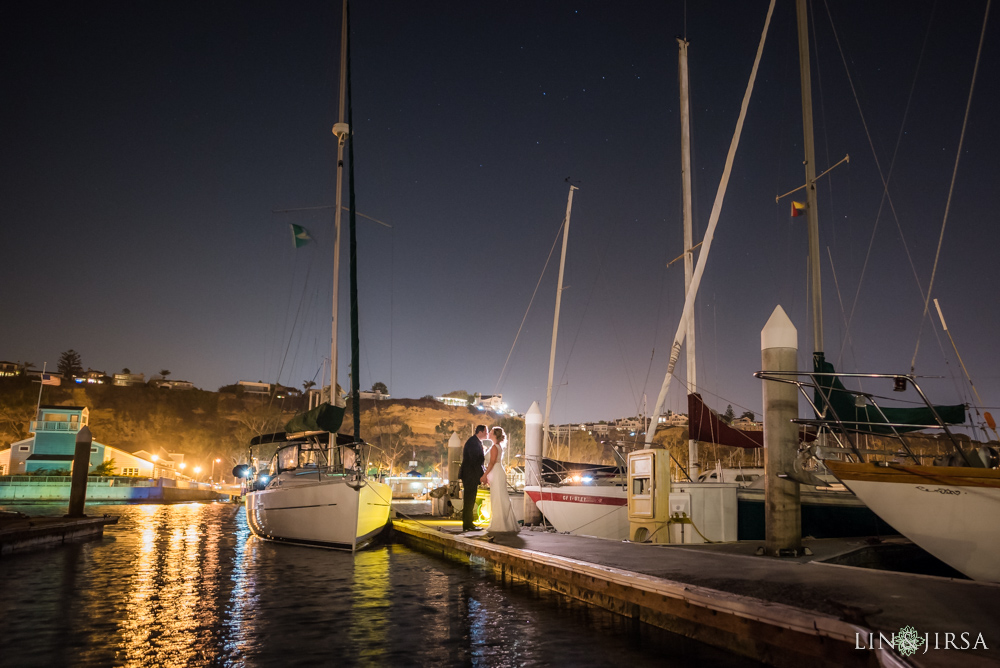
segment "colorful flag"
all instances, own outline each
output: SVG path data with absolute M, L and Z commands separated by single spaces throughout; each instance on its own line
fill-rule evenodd
M 42 385 L 50 385 L 57 386 L 61 385 L 61 378 L 52 374 L 42 373 L 40 377 Z
M 792 201 L 791 206 L 791 216 L 796 217 L 802 215 L 802 213 L 806 208 L 806 203 Z
M 291 224 L 291 228 L 293 237 L 293 241 L 295 248 L 298 248 L 313 240 L 312 238 L 304 227 L 295 224 Z

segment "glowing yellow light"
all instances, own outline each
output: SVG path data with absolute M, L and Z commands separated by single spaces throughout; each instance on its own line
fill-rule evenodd
M 197 466 L 193 468 L 195 474 L 199 474 L 201 471 L 201 467 L 199 466 Z
M 159 459 L 158 455 L 154 454 L 155 455 L 152 455 L 151 459 L 153 462 L 157 462 Z
M 183 470 L 186 466 L 186 463 L 184 462 L 180 462 L 178 466 L 179 468 L 179 469 Z

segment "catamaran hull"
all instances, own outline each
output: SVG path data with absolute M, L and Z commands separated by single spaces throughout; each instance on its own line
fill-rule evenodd
M 957 467 L 858 464 L 827 460 L 826 464 L 833 473 L 879 516 L 920 547 L 972 579 L 985 581 L 1000 582 L 1000 480 L 1000 470 Z
M 246 496 L 246 509 L 248 524 L 254 535 L 264 539 L 334 549 L 359 550 L 372 541 L 388 524 L 391 489 L 386 485 L 376 481 L 368 481 L 359 490 L 349 486 L 344 478 L 332 479 L 249 492 Z

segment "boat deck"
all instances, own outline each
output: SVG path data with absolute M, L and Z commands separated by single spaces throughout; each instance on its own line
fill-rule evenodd
M 1000 584 L 886 571 L 823 562 L 865 547 L 865 539 L 804 540 L 813 556 L 777 559 L 755 555 L 760 542 L 695 545 L 662 545 L 638 544 L 528 530 L 491 539 L 483 531 L 459 535 L 461 525 L 453 520 L 395 520 L 396 538 L 414 547 L 457 559 L 491 565 L 499 577 L 524 579 L 648 623 L 774 665 L 868 665 L 965 666 L 1000 665 Z M 868 645 L 868 632 L 894 634 L 906 625 L 930 636 L 930 648 L 904 660 L 885 643 L 883 653 L 856 648 Z M 955 634 L 953 643 L 961 649 L 963 632 L 969 640 L 969 650 L 945 649 L 946 633 Z M 981 633 L 988 649 L 971 649 Z

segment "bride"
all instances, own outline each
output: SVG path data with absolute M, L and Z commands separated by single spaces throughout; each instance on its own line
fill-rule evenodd
M 501 463 L 501 452 L 506 443 L 506 435 L 503 429 L 499 427 L 494 427 L 491 432 L 493 444 L 487 453 L 488 461 L 486 471 L 480 481 L 489 485 L 491 505 L 491 521 L 486 531 L 492 533 L 517 532 L 519 528 L 508 494 L 506 476 L 504 469 Z

